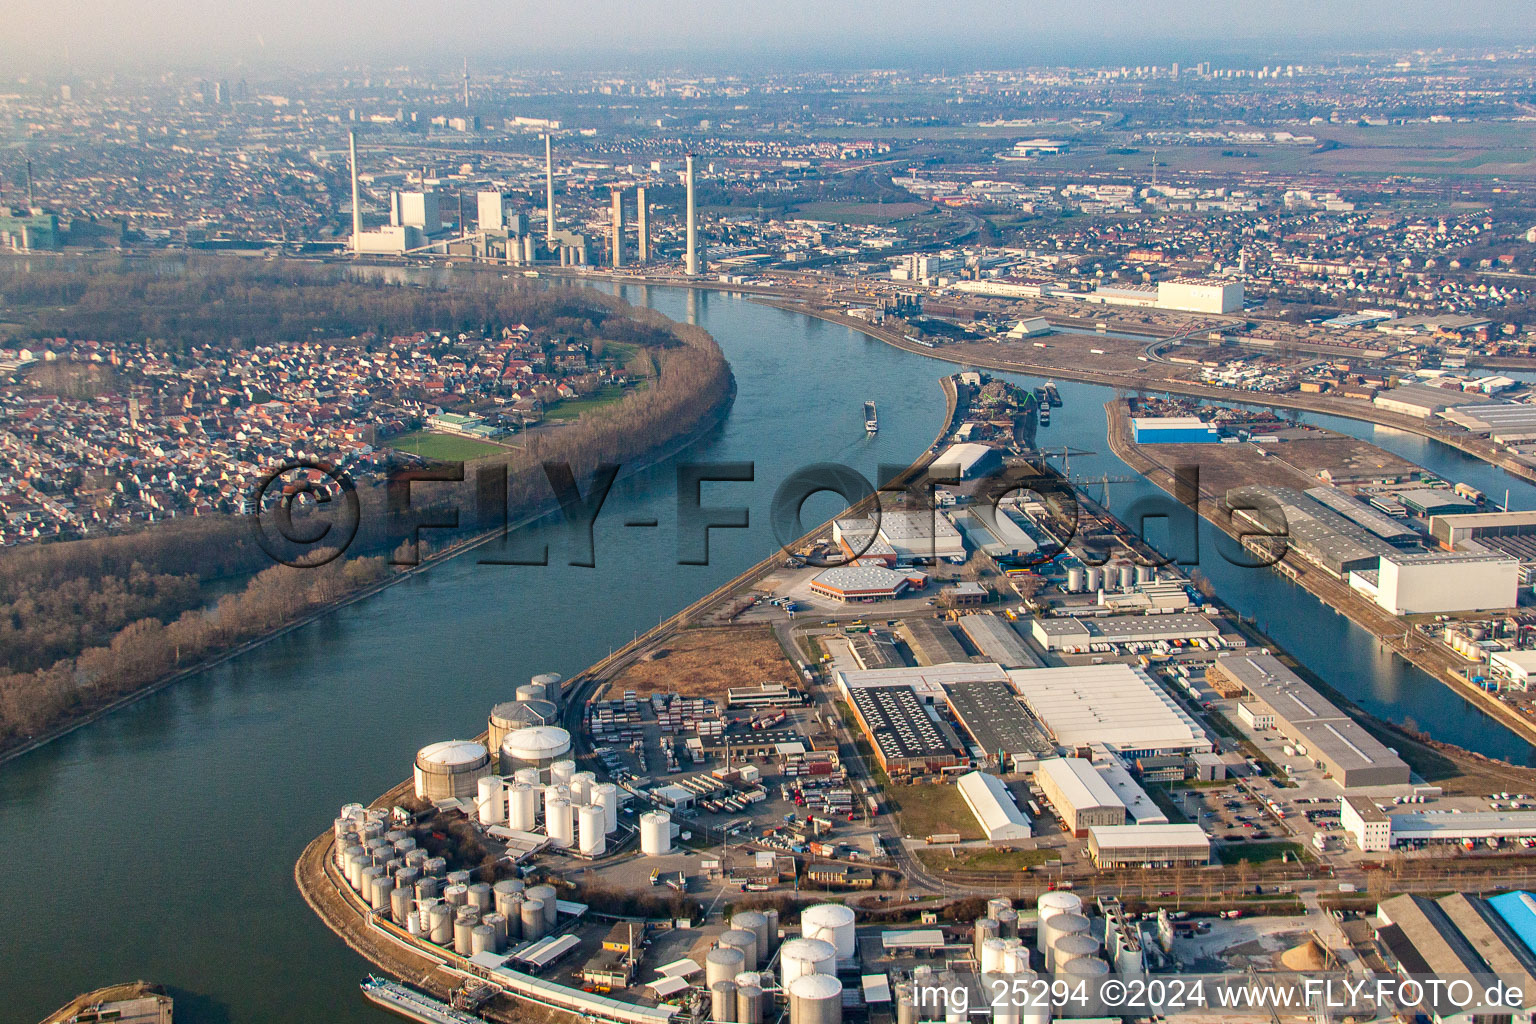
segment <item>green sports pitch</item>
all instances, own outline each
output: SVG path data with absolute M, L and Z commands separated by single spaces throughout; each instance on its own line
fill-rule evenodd
M 495 443 L 454 435 L 422 431 L 415 431 L 391 439 L 386 442 L 387 446 L 395 450 L 434 460 L 451 461 L 465 461 L 506 452 L 508 448 Z

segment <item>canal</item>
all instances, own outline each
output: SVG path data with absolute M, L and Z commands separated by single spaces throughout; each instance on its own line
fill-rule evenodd
M 628 288 L 621 293 L 680 320 L 695 320 L 720 340 L 740 388 L 728 419 L 683 455 L 619 480 L 595 526 L 595 568 L 572 567 L 564 528 L 541 523 L 516 540 L 518 553 L 548 541 L 548 567 L 479 564 L 494 548 L 451 561 L 76 732 L 0 770 L 0 830 L 12 852 L 0 882 L 8 926 L 0 930 L 0 1021 L 33 1022 L 80 990 L 140 977 L 172 986 L 180 1024 L 380 1021 L 394 1019 L 364 1003 L 356 988 L 367 965 L 320 925 L 294 890 L 291 867 L 303 847 L 347 801 L 369 799 L 407 775 L 414 750 L 431 741 L 478 733 L 488 708 L 537 671 L 573 673 L 770 552 L 776 543 L 768 516 L 774 491 L 794 470 L 818 462 L 844 462 L 874 481 L 881 463 L 906 465 L 940 429 L 943 403 L 937 380 L 954 366 L 898 350 L 848 329 L 720 293 Z M 1213 528 L 1201 531 L 1202 567 L 1225 599 L 1266 628 L 1332 685 L 1374 712 L 1488 754 L 1526 762 L 1531 748 L 1440 685 L 1381 650 L 1372 638 L 1271 572 L 1228 567 L 1211 549 Z M 703 505 L 748 507 L 750 528 L 710 530 L 708 565 L 678 565 L 677 463 L 753 462 L 753 481 L 704 484 Z M 1103 409 L 1109 389 L 1062 382 L 1064 402 L 1040 440 L 1097 452 L 1072 458 L 1073 477 L 1129 472 L 1107 449 Z M 1158 491 L 1145 482 L 1112 486 L 1114 508 Z M 1440 445 L 1415 458 L 1437 471 L 1461 479 Z M 864 433 L 862 403 L 877 401 L 881 430 L 873 439 Z M 808 523 L 836 511 L 831 499 L 812 499 L 804 512 Z M 654 518 L 656 527 L 624 526 Z

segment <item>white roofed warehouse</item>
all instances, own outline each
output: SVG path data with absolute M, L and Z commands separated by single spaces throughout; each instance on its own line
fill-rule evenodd
M 1094 826 L 1120 826 L 1126 821 L 1127 808 L 1113 788 L 1085 758 L 1053 758 L 1040 761 L 1035 771 L 1035 781 L 1067 830 L 1080 838 Z
M 995 776 L 974 770 L 962 776 L 957 783 L 960 792 L 988 840 L 994 842 L 1028 839 L 1031 833 L 1030 820 L 1017 806 L 1003 782 Z
M 1211 740 L 1194 720 L 1141 668 L 1121 663 L 1016 670 L 1008 673 L 1013 686 L 1059 746 L 1073 748 L 1103 744 L 1130 758 L 1160 754 L 1204 753 L 1212 749 Z
M 1211 862 L 1211 840 L 1197 824 L 1144 824 L 1089 828 L 1089 855 L 1099 869 L 1127 866 L 1157 867 L 1200 866 Z

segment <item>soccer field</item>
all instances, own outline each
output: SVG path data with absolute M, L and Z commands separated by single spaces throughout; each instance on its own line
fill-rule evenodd
M 505 447 L 489 442 L 453 435 L 435 433 L 428 431 L 418 431 L 401 435 L 386 442 L 388 447 L 425 458 L 446 461 L 466 461 L 507 451 Z

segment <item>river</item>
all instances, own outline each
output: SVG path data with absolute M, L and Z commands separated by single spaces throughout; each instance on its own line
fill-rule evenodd
M 940 429 L 944 402 L 937 381 L 954 366 L 898 350 L 845 328 L 719 293 L 631 287 L 620 293 L 680 320 L 696 320 L 719 340 L 740 388 L 726 421 L 683 455 L 618 481 L 595 526 L 596 568 L 572 568 L 562 527 L 532 527 L 521 541 L 550 542 L 549 567 L 483 565 L 494 548 L 456 559 L 88 726 L 0 769 L 0 830 L 12 851 L 0 882 L 6 925 L 0 932 L 0 1021 L 33 1022 L 76 993 L 106 983 L 142 977 L 172 986 L 179 1024 L 389 1021 L 356 992 L 366 964 L 319 924 L 295 891 L 291 868 L 303 847 L 347 800 L 367 800 L 407 776 L 413 751 L 428 742 L 480 732 L 488 708 L 537 671 L 573 673 L 773 550 L 769 511 L 774 491 L 793 470 L 819 461 L 843 462 L 873 480 L 881 463 L 906 465 Z M 1335 687 L 1384 717 L 1414 720 L 1440 738 L 1524 762 L 1532 749 L 1417 670 L 1380 650 L 1374 639 L 1271 572 L 1230 568 L 1211 553 L 1213 528 L 1202 530 L 1203 565 L 1229 603 L 1250 614 Z M 675 479 L 678 461 L 755 463 L 753 483 L 705 483 L 704 505 L 749 507 L 750 529 L 710 531 L 708 566 L 679 565 Z M 1106 444 L 1102 407 L 1109 389 L 1061 382 L 1064 400 L 1041 442 L 1094 450 L 1072 460 L 1073 476 L 1128 473 Z M 1450 450 L 1428 445 L 1417 460 L 1455 477 Z M 1113 487 L 1114 508 L 1157 491 L 1145 482 Z M 870 439 L 862 424 L 864 400 L 878 402 L 881 431 Z M 831 498 L 807 503 L 807 523 L 835 512 Z M 624 526 L 650 518 L 656 528 Z M 1341 421 L 1352 433 L 1372 428 Z

